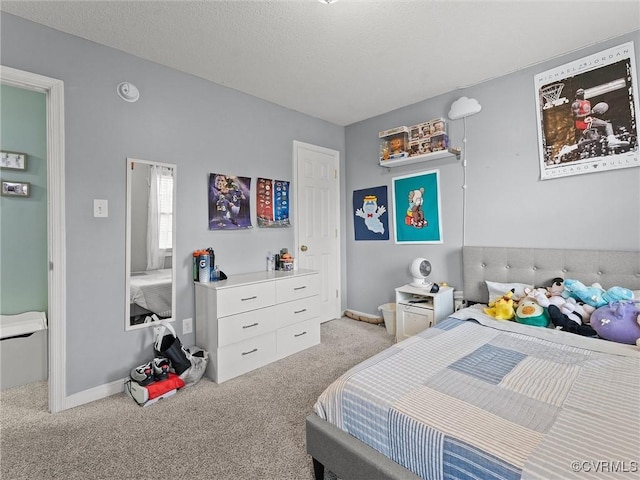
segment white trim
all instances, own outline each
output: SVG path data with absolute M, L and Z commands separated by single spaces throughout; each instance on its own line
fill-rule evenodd
M 48 293 L 49 341 L 49 409 L 53 414 L 66 408 L 66 257 L 65 222 L 65 178 L 64 95 L 64 83 L 59 80 L 0 65 L 0 81 L 4 84 L 16 87 L 45 93 L 47 101 L 47 138 L 48 244 L 49 266 Z
M 66 398 L 65 406 L 67 409 L 72 408 L 106 398 L 112 395 L 124 392 L 125 384 L 130 378 L 127 377 L 105 384 L 94 387 L 71 395 Z

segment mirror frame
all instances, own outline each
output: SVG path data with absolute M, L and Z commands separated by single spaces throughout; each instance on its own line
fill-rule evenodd
M 125 279 L 125 331 L 136 330 L 158 325 L 160 321 L 134 325 L 130 325 L 130 317 L 131 311 L 130 307 L 131 265 L 132 256 L 131 255 L 131 227 L 132 199 L 131 195 L 132 185 L 132 164 L 138 163 L 149 165 L 156 165 L 173 169 L 174 182 L 173 185 L 172 252 L 171 265 L 172 272 L 171 317 L 162 320 L 173 322 L 176 318 L 176 221 L 177 165 L 173 164 L 145 160 L 133 158 L 127 158 L 126 165 L 127 172 L 126 177 L 126 230 Z

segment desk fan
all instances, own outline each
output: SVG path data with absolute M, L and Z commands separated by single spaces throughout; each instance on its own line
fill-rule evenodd
M 410 268 L 410 272 L 414 280 L 411 283 L 412 286 L 424 288 L 432 286 L 431 282 L 427 282 L 426 277 L 428 277 L 431 272 L 432 268 L 430 263 L 427 259 L 423 258 L 416 258 L 411 264 Z

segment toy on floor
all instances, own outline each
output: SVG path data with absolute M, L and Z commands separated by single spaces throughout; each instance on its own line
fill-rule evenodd
M 512 320 L 515 316 L 514 302 L 513 297 L 516 289 L 512 289 L 504 295 L 492 301 L 488 304 L 488 308 L 483 309 L 486 314 L 494 318 L 502 320 Z

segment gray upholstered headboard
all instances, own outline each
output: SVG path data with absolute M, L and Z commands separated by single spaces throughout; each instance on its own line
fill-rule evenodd
M 605 289 L 615 286 L 625 287 L 634 290 L 640 290 L 640 251 L 582 250 L 534 248 L 513 248 L 464 246 L 463 251 L 463 288 L 465 301 L 488 303 L 488 293 L 485 280 L 506 283 L 517 282 L 531 284 L 535 286 L 550 286 L 553 278 L 576 279 L 589 286 L 597 282 Z

